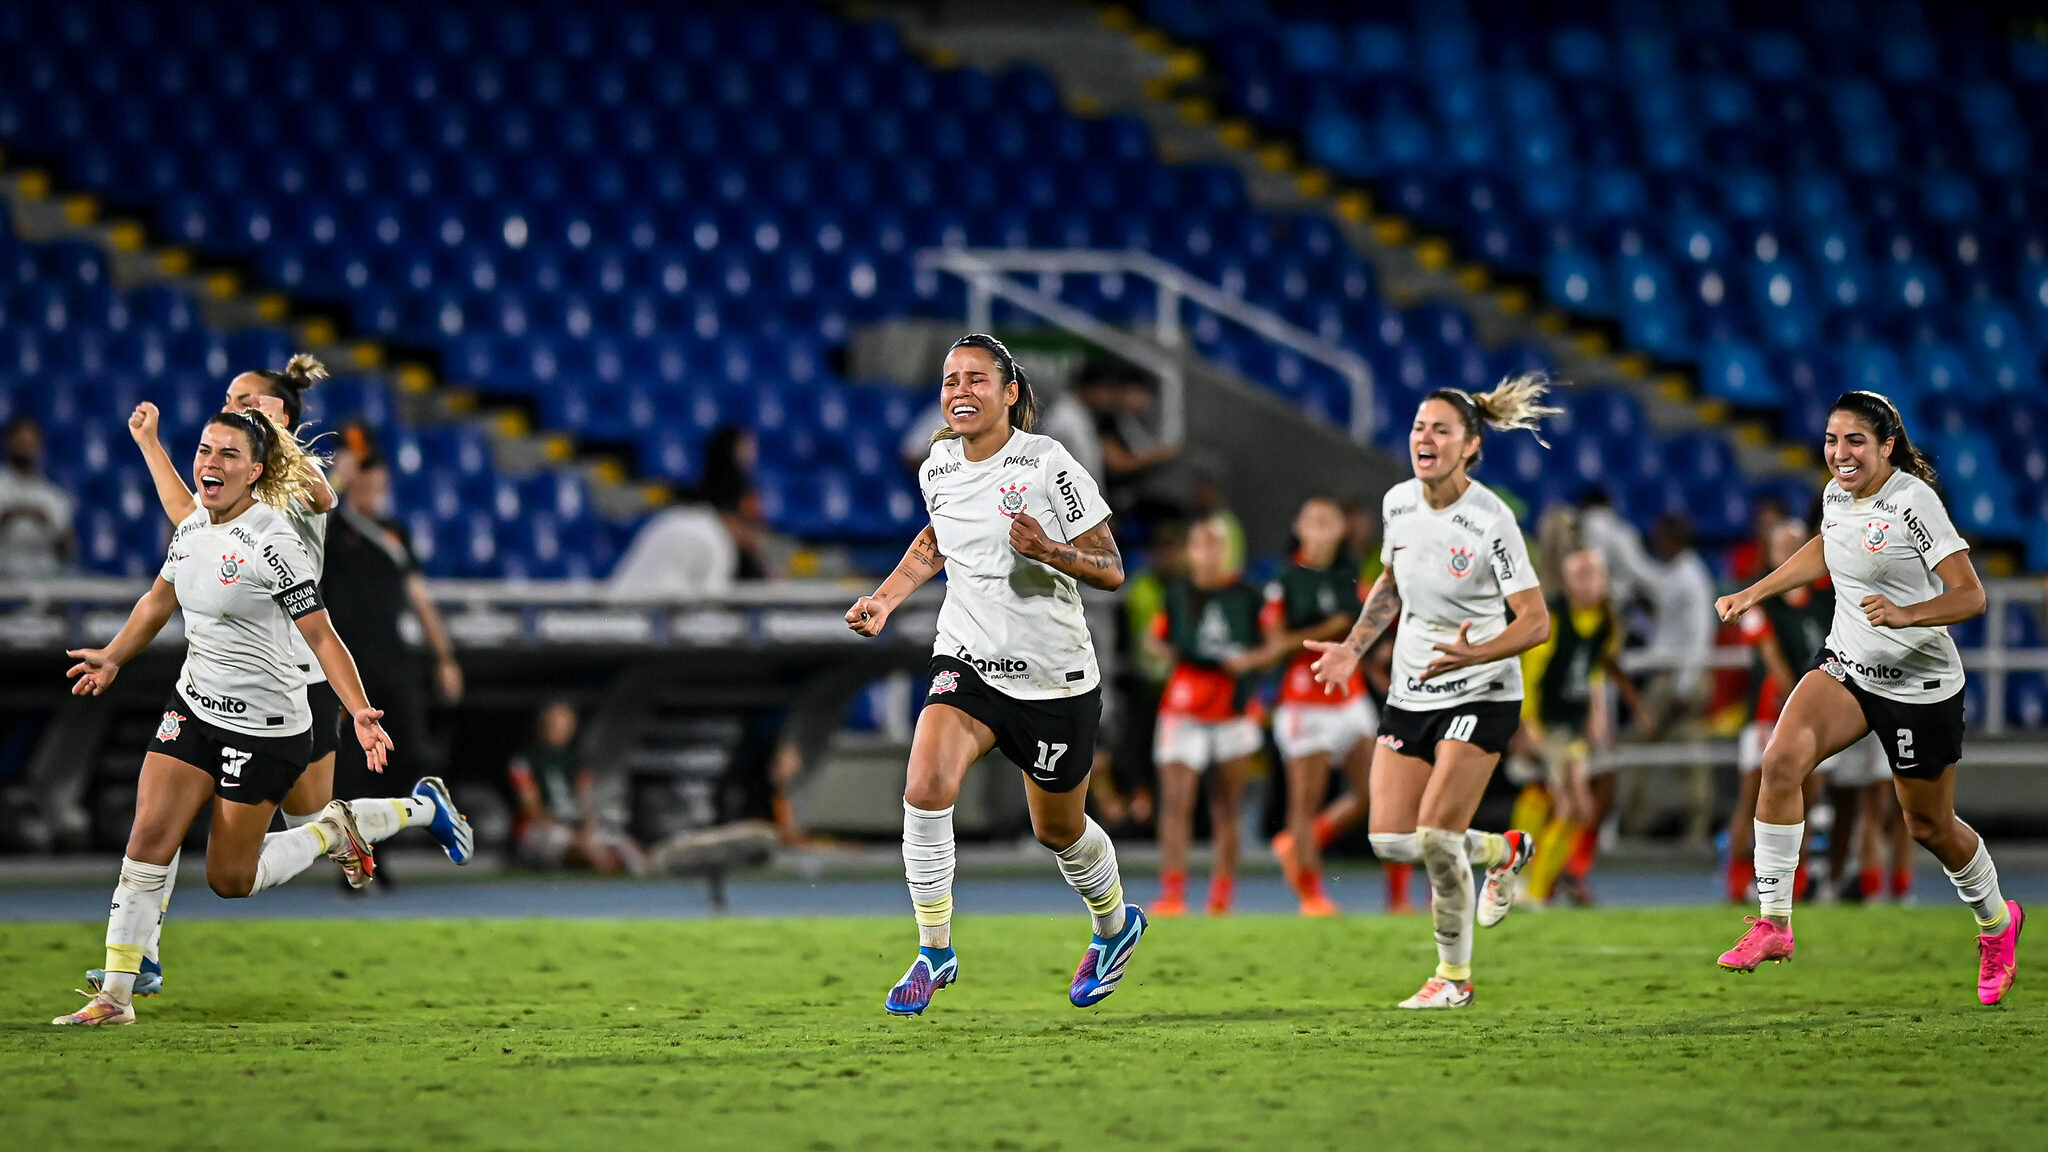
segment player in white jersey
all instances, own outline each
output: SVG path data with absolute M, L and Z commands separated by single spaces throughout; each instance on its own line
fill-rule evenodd
M 1558 412 L 1540 403 L 1548 387 L 1542 377 L 1522 375 L 1476 396 L 1449 387 L 1429 393 L 1418 409 L 1408 438 L 1414 478 L 1390 488 L 1383 502 L 1383 572 L 1371 589 L 1356 623 L 1345 640 L 1307 642 L 1318 654 L 1314 674 L 1333 694 L 1351 681 L 1359 660 L 1398 615 L 1392 678 L 1371 770 L 1368 835 L 1382 860 L 1424 863 L 1430 876 L 1432 913 L 1440 961 L 1435 974 L 1400 1008 L 1464 1008 L 1472 999 L 1470 965 L 1473 926 L 1497 924 L 1513 905 L 1515 876 L 1533 853 L 1534 839 L 1525 832 L 1485 833 L 1468 828 L 1488 781 L 1519 725 L 1523 691 L 1518 655 L 1548 639 L 1550 616 L 1514 516 L 1499 498 L 1469 475 L 1480 459 L 1483 429 L 1534 429 L 1542 417 Z M 1488 869 L 1476 912 L 1472 864 Z
M 306 698 L 312 721 L 309 763 L 279 805 L 280 818 L 288 829 L 313 821 L 332 799 L 335 752 L 340 738 L 342 706 L 303 637 L 290 635 L 296 665 L 306 674 Z M 260 411 L 279 427 L 297 435 L 303 421 L 304 393 L 329 374 L 311 354 L 290 357 L 285 369 L 242 372 L 230 380 L 222 411 Z M 159 410 L 146 400 L 130 415 L 128 427 L 149 468 L 160 503 L 174 526 L 181 524 L 197 510 L 196 498 L 159 440 Z M 316 581 L 324 564 L 328 513 L 336 506 L 336 495 L 316 457 L 308 453 L 299 467 L 305 495 L 292 503 L 286 514 L 312 561 Z M 415 796 L 395 802 L 421 812 L 419 822 L 430 822 L 446 809 L 444 847 L 459 864 L 468 861 L 469 831 L 440 781 L 431 779 L 417 787 Z M 160 952 L 161 919 L 146 948 L 134 992 L 138 996 L 161 995 L 164 983 Z M 364 887 L 374 872 L 374 858 L 367 855 L 342 862 L 342 872 L 352 887 Z M 174 891 L 180 856 L 173 856 L 162 897 L 165 916 Z M 105 973 L 94 968 L 85 975 L 90 986 L 98 988 Z M 366 825 L 365 836 L 372 843 L 384 838 L 374 831 Z
M 1875 732 L 1891 765 L 1896 793 L 1911 835 L 1938 859 L 1979 924 L 1979 998 L 1986 1005 L 1999 1003 L 2012 984 L 2024 911 L 2002 896 L 1995 868 L 1980 837 L 1954 814 L 1954 766 L 1962 755 L 1965 673 L 1948 627 L 1985 611 L 1985 592 L 1936 489 L 1932 466 L 1912 445 L 1897 409 L 1879 393 L 1856 391 L 1839 396 L 1828 414 L 1824 454 L 1832 476 L 1823 489 L 1821 533 L 1772 573 L 1716 606 L 1723 621 L 1736 620 L 1759 602 L 1830 575 L 1837 596 L 1826 644 L 1787 702 L 1764 751 L 1754 827 L 1755 872 L 1761 915 L 1718 963 L 1726 970 L 1751 972 L 1765 960 L 1784 962 L 1793 956 L 1792 879 L 1804 830 L 1802 783 L 1821 762 Z
M 1097 484 L 1057 441 L 1030 432 L 1036 407 L 1029 380 L 996 338 L 974 333 L 956 342 L 944 363 L 941 398 L 946 426 L 936 433 L 919 477 L 930 519 L 893 573 L 845 614 L 849 626 L 861 636 L 878 636 L 895 607 L 943 568 L 949 579 L 937 626 L 927 698 L 915 731 L 906 777 L 903 855 L 920 938 L 919 956 L 884 1001 L 887 1011 L 904 1016 L 924 1012 L 936 990 L 956 981 L 960 967 L 950 936 L 955 849 L 952 811 L 965 772 L 994 747 L 1024 771 L 1032 827 L 1094 916 L 1094 935 L 1070 986 L 1070 1002 L 1088 1008 L 1114 991 L 1147 924 L 1143 911 L 1125 902 L 1113 844 L 1085 811 L 1085 783 L 1092 764 L 1101 710 L 1099 673 L 1076 584 L 1114 591 L 1124 580 L 1123 564 Z
M 353 717 L 355 733 L 371 762 L 380 766 L 391 744 L 364 695 L 353 658 L 328 624 L 310 557 L 284 511 L 305 496 L 302 449 L 293 437 L 260 413 L 221 412 L 207 422 L 193 464 L 199 507 L 174 533 L 161 573 L 106 648 L 73 650 L 74 695 L 100 695 L 113 683 L 123 664 L 145 648 L 179 608 L 184 614 L 188 654 L 141 768 L 135 817 L 109 917 L 104 983 L 85 1007 L 52 1023 L 90 1026 L 133 1023 L 132 994 L 145 944 L 159 918 L 169 865 L 200 810 L 213 803 L 206 864 L 209 887 L 224 897 L 243 897 L 284 882 L 323 855 L 363 855 L 369 852 L 346 805 L 332 802 L 313 823 L 266 836 L 274 811 L 306 765 L 312 721 L 290 637 L 303 635 Z

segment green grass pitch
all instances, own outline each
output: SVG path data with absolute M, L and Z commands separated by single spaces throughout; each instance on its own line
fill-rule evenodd
M 1802 911 L 1798 961 L 1745 977 L 1719 973 L 1712 959 L 1741 929 L 1739 913 L 1712 909 L 1525 913 L 1479 939 L 1476 1006 L 1453 1014 L 1393 1010 L 1433 968 L 1426 919 L 1194 919 L 1156 923 L 1120 991 L 1095 1011 L 1071 1009 L 1064 994 L 1087 927 L 1083 917 L 965 917 L 957 929 L 964 976 L 922 1019 L 891 1019 L 879 1005 L 915 945 L 907 919 L 724 922 L 351 921 L 171 923 L 167 936 L 170 997 L 141 1001 L 139 1026 L 92 1032 L 49 1027 L 100 952 L 97 925 L 0 924 L 0 1145 L 10 1148 L 559 1149 L 707 1148 L 874 1149 L 1370 1148 L 1765 1149 L 2048 1148 L 2048 978 L 2028 970 L 2003 1009 L 1977 1006 L 1968 914 L 1945 908 Z

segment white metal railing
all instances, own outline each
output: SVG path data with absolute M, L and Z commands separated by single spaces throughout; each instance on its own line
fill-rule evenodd
M 921 250 L 916 257 L 919 271 L 943 271 L 960 277 L 968 287 L 968 327 L 983 332 L 991 326 L 993 302 L 999 298 L 1120 356 L 1160 376 L 1162 438 L 1179 444 L 1185 431 L 1185 390 L 1179 364 L 1172 354 L 1187 346 L 1181 303 L 1188 302 L 1240 325 L 1268 341 L 1339 373 L 1348 383 L 1351 395 L 1350 436 L 1363 444 L 1372 433 L 1374 376 L 1370 364 L 1358 355 L 1157 257 L 1141 251 L 1081 249 L 939 249 Z M 1128 275 L 1151 282 L 1157 295 L 1151 346 L 1057 298 L 1054 281 L 1064 275 Z M 1011 277 L 1012 272 L 1038 275 L 1036 289 Z

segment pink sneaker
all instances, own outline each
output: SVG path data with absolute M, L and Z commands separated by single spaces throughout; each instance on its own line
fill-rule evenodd
M 2003 931 L 1995 935 L 1979 935 L 1980 965 L 1978 992 L 1980 1001 L 1987 1006 L 1997 1006 L 2010 989 L 2016 976 L 2016 946 L 2025 918 L 2024 911 L 2016 901 L 2006 900 L 2010 920 Z
M 1753 972 L 1764 961 L 1787 962 L 1792 958 L 1795 944 L 1792 931 L 1789 926 L 1781 927 L 1762 917 L 1746 917 L 1745 921 L 1752 926 L 1735 946 L 1720 956 L 1718 963 L 1723 970 L 1734 972 Z

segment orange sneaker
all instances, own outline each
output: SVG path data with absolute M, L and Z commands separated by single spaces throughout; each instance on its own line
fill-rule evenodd
M 1300 901 L 1300 914 L 1305 917 L 1329 918 L 1339 916 L 1342 910 L 1326 895 L 1318 893 L 1302 897 Z
M 1184 916 L 1188 913 L 1184 898 L 1162 896 L 1146 907 L 1147 915 L 1153 918 L 1170 918 Z

